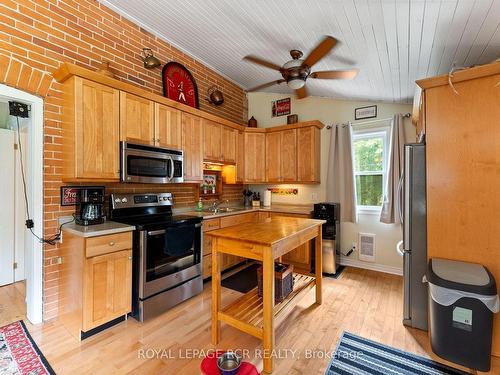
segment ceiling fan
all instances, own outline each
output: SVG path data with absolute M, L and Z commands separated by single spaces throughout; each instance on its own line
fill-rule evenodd
M 255 56 L 249 55 L 242 58 L 248 61 L 280 72 L 283 78 L 254 87 L 247 91 L 256 91 L 276 84 L 280 84 L 284 82 L 292 89 L 296 90 L 297 97 L 301 99 L 308 96 L 305 85 L 308 78 L 321 79 L 353 79 L 358 73 L 358 69 L 347 70 L 319 71 L 311 72 L 311 68 L 315 64 L 331 51 L 338 41 L 334 38 L 330 36 L 326 36 L 310 53 L 305 59 L 302 59 L 303 53 L 296 49 L 289 51 L 292 59 L 281 66 Z

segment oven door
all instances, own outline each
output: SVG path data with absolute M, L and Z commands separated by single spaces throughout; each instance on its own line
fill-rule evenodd
M 182 224 L 169 226 L 163 229 L 148 231 L 142 231 L 140 241 L 140 275 L 139 298 L 143 299 L 178 285 L 201 275 L 201 245 L 202 227 L 200 222 L 196 224 Z
M 142 146 L 136 145 L 137 148 L 129 147 L 126 144 L 122 145 L 121 162 L 121 182 L 151 183 L 176 183 L 183 182 L 183 155 L 172 154 L 162 149 L 155 151 L 155 147 Z

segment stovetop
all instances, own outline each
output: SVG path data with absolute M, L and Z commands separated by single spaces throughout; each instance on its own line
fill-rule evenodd
M 174 215 L 152 214 L 143 216 L 114 218 L 114 221 L 126 224 L 135 226 L 137 230 L 144 230 L 157 229 L 184 224 L 196 224 L 201 222 L 202 218 L 196 216 L 182 215 Z

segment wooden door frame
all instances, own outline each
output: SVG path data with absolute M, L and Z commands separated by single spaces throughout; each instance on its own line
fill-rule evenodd
M 28 134 L 28 140 L 30 153 L 27 161 L 29 173 L 26 177 L 29 186 L 31 187 L 28 192 L 28 200 L 30 207 L 30 211 L 34 224 L 34 232 L 43 237 L 44 232 L 43 221 L 43 145 L 44 141 L 43 134 L 43 119 L 44 103 L 42 98 L 0 83 L 0 97 L 3 99 L 19 101 L 27 104 L 31 106 L 30 118 L 32 127 Z M 43 323 L 43 247 L 41 243 L 33 237 L 30 248 L 25 255 L 25 261 L 27 318 L 33 324 Z

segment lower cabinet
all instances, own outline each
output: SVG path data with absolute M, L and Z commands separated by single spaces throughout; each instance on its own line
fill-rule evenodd
M 60 249 L 62 258 L 59 303 L 59 314 L 62 322 L 75 338 L 82 339 L 82 334 L 122 316 L 124 317 L 131 311 L 132 271 L 132 233 L 130 232 L 87 238 L 82 237 L 69 232 L 64 232 L 63 239 Z

